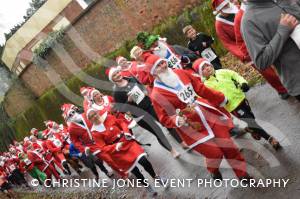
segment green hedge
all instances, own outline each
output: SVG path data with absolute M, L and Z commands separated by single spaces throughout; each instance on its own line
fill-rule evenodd
M 62 119 L 60 109 L 60 105 L 68 101 L 61 93 L 60 89 L 64 90 L 63 84 L 59 84 L 54 88 L 48 91 L 44 94 L 33 104 L 31 108 L 10 121 L 8 126 L 12 127 L 17 132 L 16 135 L 17 140 L 21 139 L 26 135 L 32 127 L 43 129 L 43 121 L 49 119 L 62 122 Z M 168 38 L 168 43 L 186 45 L 187 41 L 182 32 L 182 28 L 186 25 L 191 24 L 198 30 L 209 34 L 215 37 L 214 18 L 208 1 L 206 1 L 200 6 L 196 7 L 191 10 L 184 10 L 180 16 L 175 17 L 171 17 L 164 21 L 159 25 L 155 27 L 152 32 Z M 79 91 L 80 87 L 86 84 L 77 77 L 84 78 L 85 74 L 101 79 L 107 79 L 104 73 L 105 67 L 110 65 L 109 61 L 101 59 L 94 62 L 88 65 L 87 68 L 80 73 L 64 82 L 65 84 L 70 90 L 79 95 Z M 125 41 L 122 47 L 105 56 L 108 59 L 114 59 L 117 55 L 122 55 L 129 58 L 129 50 L 135 45 L 135 41 Z M 218 40 L 216 40 L 215 47 L 216 51 L 222 56 L 225 52 Z

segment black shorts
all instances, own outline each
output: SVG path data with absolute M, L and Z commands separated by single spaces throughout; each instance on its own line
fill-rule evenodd
M 13 188 L 12 187 L 10 183 L 6 182 L 4 183 L 3 183 L 1 187 L 1 191 L 4 192 L 5 190 L 9 190 Z

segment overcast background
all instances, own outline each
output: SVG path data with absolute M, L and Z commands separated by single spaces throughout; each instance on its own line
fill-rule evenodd
M 17 24 L 23 21 L 23 17 L 26 13 L 27 8 L 29 8 L 29 2 L 31 2 L 31 0 L 0 0 L 0 45 L 4 44 L 5 40 L 4 33 L 9 32 L 9 30 Z

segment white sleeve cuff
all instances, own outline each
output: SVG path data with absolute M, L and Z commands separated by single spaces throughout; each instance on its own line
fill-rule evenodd
M 120 151 L 120 150 L 122 143 L 120 142 L 116 144 L 116 151 Z
M 226 97 L 225 97 L 224 101 L 220 104 L 220 107 L 224 107 L 227 103 L 228 101 Z

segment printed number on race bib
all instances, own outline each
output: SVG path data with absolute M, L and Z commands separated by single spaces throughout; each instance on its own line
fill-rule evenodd
M 132 90 L 130 91 L 130 95 L 133 100 L 136 104 L 138 104 L 145 98 L 145 94 L 144 93 L 138 86 L 134 86 Z
M 217 55 L 213 52 L 211 48 L 207 48 L 201 52 L 201 56 L 206 59 L 210 62 L 217 58 Z
M 27 158 L 23 160 L 25 161 L 24 162 L 27 166 L 31 164 L 32 162 Z
M 290 36 L 296 44 L 300 50 L 300 24 L 296 26 Z
M 180 100 L 185 103 L 192 103 L 194 100 L 196 95 L 194 90 L 192 86 L 190 85 L 189 85 L 185 87 L 178 92 L 177 95 Z
M 168 58 L 168 63 L 169 67 L 174 68 L 181 68 L 180 65 L 180 60 L 175 56 L 173 55 Z

